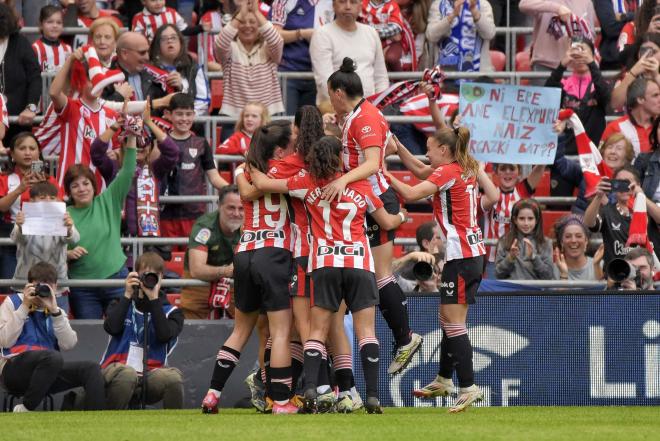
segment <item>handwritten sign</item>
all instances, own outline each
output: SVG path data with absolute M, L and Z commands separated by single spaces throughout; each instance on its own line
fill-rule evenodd
M 66 211 L 66 206 L 64 202 L 59 202 L 54 201 L 50 202 L 28 202 L 24 203 L 22 209 L 25 215 L 25 221 L 22 227 L 22 233 L 25 235 L 46 236 L 67 236 L 67 227 L 64 226 L 64 215 Z
M 553 164 L 557 146 L 557 135 L 552 129 L 553 123 L 557 119 L 560 105 L 561 90 L 557 88 L 471 83 L 463 83 L 460 88 L 459 111 L 462 118 L 461 125 L 471 130 L 470 151 L 473 156 L 482 161 L 496 163 L 529 164 Z

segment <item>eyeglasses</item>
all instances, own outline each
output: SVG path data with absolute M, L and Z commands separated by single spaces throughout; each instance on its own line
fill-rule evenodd
M 161 36 L 160 38 L 160 42 L 163 43 L 175 42 L 179 40 L 178 36 L 176 35 L 172 35 L 170 36 Z

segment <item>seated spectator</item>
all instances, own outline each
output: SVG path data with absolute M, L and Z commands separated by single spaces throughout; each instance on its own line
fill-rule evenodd
M 33 43 L 32 47 L 37 57 L 42 72 L 49 72 L 59 70 L 63 65 L 65 60 L 72 52 L 71 46 L 60 40 L 63 27 L 63 10 L 57 6 L 47 5 L 41 9 L 39 17 L 39 27 L 41 34 L 41 38 Z
M 552 247 L 552 241 L 543 235 L 542 217 L 540 206 L 532 199 L 524 199 L 517 202 L 513 207 L 511 215 L 511 226 L 509 232 L 500 239 L 498 243 L 495 265 L 495 275 L 497 279 L 528 280 L 553 280 Z
M 427 28 L 430 2 L 426 0 L 396 0 L 399 6 L 404 23 L 412 30 L 415 44 L 415 53 L 417 57 L 416 63 L 420 71 L 435 64 L 435 50 L 431 51 L 430 46 L 427 41 L 425 33 Z
M 12 139 L 18 132 L 30 130 L 37 111 L 41 93 L 41 75 L 38 60 L 27 39 L 19 33 L 17 19 L 12 8 L 6 4 L 0 2 L 0 46 L 4 47 L 0 56 L 0 63 L 2 67 L 2 81 L 0 87 L 0 91 L 5 97 L 8 114 L 14 116 L 18 115 L 18 122 L 10 124 L 5 134 L 6 139 Z
M 650 33 L 638 39 L 636 43 L 630 47 L 628 59 L 625 67 L 611 94 L 611 107 L 614 109 L 620 109 L 626 107 L 628 89 L 634 80 L 641 77 L 654 81 L 660 86 L 659 68 L 660 64 L 660 33 Z
M 641 1 L 639 0 L 631 0 L 618 2 L 613 2 L 609 0 L 594 0 L 594 7 L 601 29 L 601 39 L 599 47 L 599 51 L 601 55 L 601 67 L 605 70 L 619 69 L 622 66 L 619 45 L 623 28 L 633 22 L 637 10 Z
M 270 114 L 280 113 L 284 111 L 280 84 L 277 75 L 277 69 L 282 57 L 283 40 L 271 23 L 267 21 L 259 10 L 259 1 L 243 1 L 239 12 L 227 26 L 223 27 L 215 42 L 217 55 L 222 65 L 224 74 L 224 96 L 220 112 L 226 115 L 238 117 L 246 103 L 252 101 L 262 102 L 268 109 Z
M 68 251 L 70 279 L 124 279 L 128 272 L 125 266 L 126 259 L 120 241 L 120 229 L 122 218 L 122 210 L 135 173 L 136 163 L 136 134 L 127 131 L 122 165 L 113 182 L 108 185 L 107 189 L 97 196 L 97 186 L 95 176 L 88 166 L 76 164 L 69 167 L 64 176 L 64 188 L 72 203 L 67 209 L 80 233 L 80 240 L 77 246 Z M 79 319 L 101 319 L 108 305 L 114 300 L 120 298 L 123 292 L 123 288 L 86 288 L 80 287 L 70 289 L 69 303 L 74 316 Z M 117 131 L 119 124 L 115 122 Z
M 207 115 L 210 102 L 210 94 L 208 82 L 203 69 L 196 63 L 192 59 L 186 50 L 185 42 L 180 31 L 173 24 L 166 24 L 157 29 L 150 47 L 150 60 L 155 66 L 168 72 L 166 79 L 167 87 L 173 91 L 188 94 L 194 98 L 196 116 Z
M 68 212 L 64 214 L 62 221 L 67 230 L 67 236 L 25 235 L 22 228 L 26 218 L 23 211 L 19 211 L 16 217 L 16 222 L 10 236 L 12 242 L 16 244 L 16 257 L 17 263 L 13 278 L 21 280 L 27 279 L 29 269 L 38 262 L 44 262 L 53 266 L 57 271 L 59 287 L 55 292 L 59 306 L 68 314 L 68 299 L 61 295 L 69 290 L 66 285 L 67 275 L 67 249 L 68 245 L 75 246 L 80 237 Z M 49 202 L 58 201 L 59 188 L 51 182 L 39 182 L 30 187 L 30 202 Z M 18 292 L 23 287 L 11 287 Z
M 627 92 L 626 103 L 627 115 L 619 118 L 609 123 L 606 127 L 601 138 L 604 140 L 614 133 L 622 133 L 632 143 L 636 156 L 640 153 L 645 153 L 650 151 L 649 137 L 654 119 L 660 115 L 660 85 L 654 81 L 643 78 L 638 78 L 630 84 Z
M 361 0 L 333 0 L 333 8 L 335 15 L 334 21 L 327 23 L 314 31 L 310 45 L 310 54 L 317 92 L 316 103 L 320 104 L 329 100 L 327 81 L 331 74 L 339 69 L 345 57 L 349 57 L 355 61 L 356 71 L 362 83 L 365 98 L 385 90 L 389 86 L 389 82 L 380 39 L 377 32 L 369 26 L 357 22 L 362 6 Z M 360 44 L 356 45 L 357 40 Z
M 270 121 L 270 116 L 266 107 L 262 104 L 258 102 L 248 102 L 241 112 L 235 126 L 234 133 L 216 148 L 216 154 L 235 155 L 245 155 L 249 147 L 252 136 L 257 129 Z
M 614 194 L 615 203 L 608 203 L 608 195 L 612 190 L 610 180 L 603 178 L 596 187 L 596 193 L 586 210 L 584 216 L 584 224 L 594 232 L 602 232 L 604 248 L 603 268 L 607 268 L 607 266 L 613 258 L 622 258 L 632 249 L 626 245 L 628 239 L 631 222 L 631 204 L 630 199 L 638 192 L 642 192 L 638 172 L 631 166 L 624 166 L 615 173 L 614 179 L 621 180 L 626 180 L 631 184 L 628 191 L 619 191 Z M 655 228 L 654 223 L 660 222 L 660 208 L 647 198 L 646 207 L 650 218 L 655 222 L 649 222 L 649 228 Z
M 557 246 L 554 251 L 554 264 L 553 269 L 554 279 L 563 280 L 581 280 L 586 281 L 601 280 L 603 276 L 603 270 L 601 266 L 604 252 L 604 245 L 599 247 L 593 258 L 586 255 L 589 243 L 590 233 L 580 217 L 575 215 L 567 215 L 558 220 L 554 226 L 554 231 L 557 242 Z
M 64 20 L 64 27 L 80 27 L 89 28 L 96 19 L 100 18 L 107 17 L 114 21 L 119 27 L 123 26 L 120 19 L 116 16 L 114 11 L 103 9 L 99 9 L 95 0 L 75 0 L 75 5 L 69 6 L 67 8 Z M 76 34 L 73 40 L 73 51 L 89 43 L 89 34 Z
M 487 1 L 469 0 L 434 0 L 431 4 L 429 11 L 428 25 L 426 31 L 426 36 L 431 45 L 437 45 L 436 64 L 440 65 L 444 70 L 464 72 L 485 71 L 492 71 L 493 69 L 490 58 L 490 42 L 495 36 L 495 26 L 491 4 Z
M 205 138 L 194 135 L 191 130 L 195 116 L 193 98 L 189 95 L 179 93 L 174 95 L 170 101 L 169 110 L 172 126 L 169 136 L 174 140 L 179 150 L 178 164 L 161 184 L 161 192 L 171 196 L 200 195 L 207 194 L 206 177 L 217 190 L 228 184 L 219 174 L 213 159 L 213 152 Z M 188 237 L 196 219 L 206 212 L 206 203 L 188 203 L 186 204 L 167 204 L 161 213 L 161 233 L 163 237 Z
M 108 409 L 127 409 L 131 400 L 140 401 L 143 387 L 146 381 L 146 404 L 154 404 L 162 400 L 164 409 L 181 409 L 183 405 L 183 377 L 181 371 L 167 365 L 167 359 L 176 345 L 178 337 L 183 329 L 184 317 L 178 308 L 169 304 L 160 288 L 164 269 L 164 261 L 157 253 L 147 252 L 138 257 L 135 264 L 135 271 L 128 274 L 123 296 L 109 307 L 103 328 L 111 336 L 101 362 L 106 388 Z M 147 351 L 148 366 L 145 379 L 142 352 Z M 148 312 L 147 348 L 144 348 L 145 318 Z
M 657 10 L 658 1 L 640 1 L 640 6 L 638 7 L 633 21 L 627 22 L 622 29 L 618 39 L 618 43 L 619 57 L 623 60 L 629 56 L 631 51 L 635 52 L 635 42 L 647 34 L 660 33 L 660 21 L 656 17 L 660 14 Z
M 229 185 L 220 190 L 218 198 L 218 210 L 202 215 L 194 224 L 190 234 L 184 262 L 185 278 L 192 278 L 204 280 L 211 283 L 210 289 L 205 287 L 186 287 L 182 289 L 181 300 L 181 307 L 186 318 L 193 319 L 213 319 L 222 317 L 229 304 L 233 274 L 233 251 L 240 238 L 240 229 L 244 219 L 242 203 L 236 185 Z
M 572 24 L 575 19 L 583 19 L 589 30 L 580 34 L 594 39 L 596 15 L 591 0 L 520 0 L 519 7 L 522 13 L 532 16 L 534 20 L 533 25 L 532 45 L 533 49 L 531 59 L 533 71 L 550 71 L 558 65 L 568 50 L 574 30 Z M 535 84 L 543 85 L 544 80 L 535 80 Z M 551 28 L 557 31 L 555 35 L 551 34 Z M 553 24 L 560 25 L 560 30 L 556 28 Z M 554 21 L 558 18 L 560 22 Z
M 0 305 L 0 346 L 1 350 L 0 365 L 1 380 L 4 386 L 10 393 L 22 395 L 22 403 L 15 406 L 13 412 L 34 411 L 47 394 L 53 394 L 77 387 L 82 387 L 86 390 L 84 410 L 102 410 L 105 406 L 105 398 L 103 380 L 99 365 L 94 362 L 64 362 L 60 352 L 72 349 L 77 344 L 77 334 L 71 327 L 66 314 L 57 306 L 55 295 L 57 288 L 57 269 L 48 263 L 40 262 L 31 267 L 28 273 L 28 282 L 21 293 L 13 294 Z
M 616 283 L 612 279 L 608 277 L 607 282 L 607 288 L 612 289 L 617 288 L 624 290 L 650 290 L 654 289 L 653 280 L 654 258 L 650 251 L 642 247 L 634 247 L 622 258 L 635 268 L 636 278 L 624 280 L 618 288 Z
M 559 64 L 553 71 L 545 83 L 545 87 L 557 87 L 562 89 L 561 108 L 566 109 L 573 109 L 583 123 L 587 136 L 593 140 L 600 140 L 606 124 L 605 118 L 610 98 L 610 85 L 603 77 L 597 63 L 594 58 L 594 47 L 592 41 L 581 37 L 573 39 L 571 45 Z M 578 154 L 573 133 L 570 129 L 564 133 L 563 139 L 566 154 L 573 155 Z M 572 72 L 571 76 L 564 78 L 564 74 L 567 69 Z
M 173 8 L 166 6 L 164 0 L 141 0 L 144 7 L 143 11 L 133 16 L 131 28 L 133 32 L 141 33 L 148 39 L 150 43 L 155 39 L 158 28 L 165 25 L 172 25 L 179 31 L 184 33 L 184 35 L 189 36 L 198 34 L 204 31 L 210 30 L 210 26 L 204 23 L 197 26 L 189 26 L 181 15 Z

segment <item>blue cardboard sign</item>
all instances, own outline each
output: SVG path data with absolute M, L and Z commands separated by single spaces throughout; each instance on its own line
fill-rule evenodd
M 553 164 L 557 146 L 557 135 L 552 128 L 557 119 L 560 105 L 561 89 L 554 88 L 473 83 L 462 83 L 460 88 L 459 111 L 461 118 L 461 125 L 470 129 L 470 153 L 480 161 L 496 163 L 527 164 Z

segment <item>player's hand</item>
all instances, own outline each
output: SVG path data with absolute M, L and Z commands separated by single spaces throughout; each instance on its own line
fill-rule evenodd
M 393 135 L 388 139 L 388 141 L 386 145 L 384 156 L 386 157 L 397 153 L 398 149 L 398 145 L 397 142 L 396 137 L 397 136 Z
M 523 239 L 523 244 L 525 248 L 525 257 L 531 260 L 534 256 L 534 246 L 530 239 L 526 238 Z
M 67 260 L 77 260 L 84 256 L 88 254 L 87 250 L 83 247 L 82 246 L 78 246 L 70 250 L 67 251 Z
M 565 255 L 557 248 L 554 248 L 554 259 L 560 274 L 560 278 L 568 278 L 568 267 L 565 259 Z
M 323 200 L 330 201 L 335 198 L 340 199 L 346 187 L 346 183 L 344 182 L 342 178 L 338 178 L 329 184 L 324 187 L 322 193 L 321 197 Z
M 519 248 L 517 239 L 514 239 L 513 243 L 511 245 L 509 252 L 509 256 L 508 256 L 511 261 L 514 261 L 520 254 L 520 248 Z

